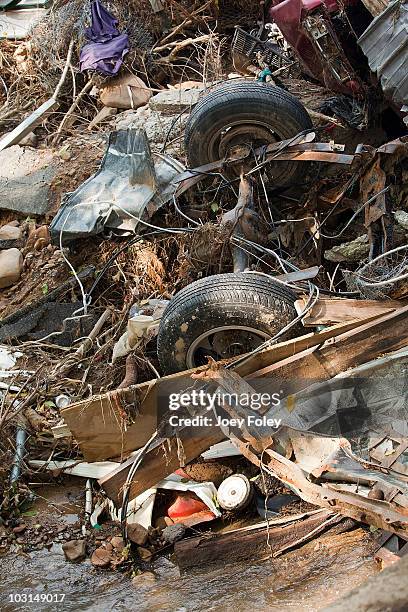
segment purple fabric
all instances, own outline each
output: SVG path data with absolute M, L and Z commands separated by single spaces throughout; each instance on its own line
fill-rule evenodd
M 85 37 L 90 41 L 97 42 L 105 42 L 120 34 L 117 28 L 118 22 L 98 0 L 92 1 L 91 12 L 92 19 L 91 22 L 91 27 L 85 30 Z
M 105 8 L 99 0 L 94 0 L 91 7 L 92 19 L 91 27 L 87 29 L 85 33 L 86 37 L 90 42 L 81 49 L 80 58 L 80 71 L 93 70 L 109 76 L 117 74 L 123 62 L 123 58 L 129 50 L 129 43 L 127 34 L 121 34 L 117 28 L 117 21 Z

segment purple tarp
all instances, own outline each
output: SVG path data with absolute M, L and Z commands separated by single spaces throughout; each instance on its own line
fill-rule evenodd
M 129 51 L 127 34 L 120 33 L 117 27 L 118 22 L 106 9 L 99 0 L 93 0 L 91 9 L 92 15 L 92 22 L 91 27 L 87 29 L 85 35 L 90 42 L 83 47 L 80 54 L 80 68 L 82 72 L 86 70 L 93 70 L 109 76 L 117 74 L 122 64 L 125 54 Z

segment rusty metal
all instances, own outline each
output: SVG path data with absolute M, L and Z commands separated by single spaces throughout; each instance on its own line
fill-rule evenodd
M 322 486 L 309 481 L 299 466 L 270 449 L 265 449 L 264 454 L 264 463 L 271 472 L 283 482 L 296 490 L 301 498 L 310 503 L 328 508 L 362 522 L 406 536 L 408 532 L 408 517 L 403 511 L 398 512 L 389 502 L 366 498 L 356 493 L 346 492 L 335 490 L 333 485 Z
M 377 150 L 378 153 L 393 154 L 397 152 L 407 155 L 408 153 L 408 137 L 404 137 L 391 141 L 380 146 Z
M 316 161 L 330 163 L 337 163 L 345 165 L 351 165 L 354 160 L 354 156 L 350 155 L 331 152 L 324 152 L 309 150 L 311 151 L 295 151 L 289 150 L 273 156 L 273 161 L 285 161 L 289 160 L 300 161 Z
M 259 450 L 255 450 L 260 444 L 259 440 L 244 440 L 232 434 L 230 438 L 248 460 L 259 467 L 268 471 L 275 477 L 295 491 L 303 500 L 314 505 L 327 508 L 335 512 L 370 525 L 393 532 L 404 537 L 408 537 L 408 519 L 407 510 L 403 508 L 399 509 L 395 504 L 382 500 L 371 499 L 355 493 L 336 490 L 336 484 L 326 484 L 324 486 L 310 481 L 305 475 L 302 469 L 294 462 L 269 448 L 263 449 L 262 461 L 259 456 Z
M 224 405 L 223 409 L 234 419 L 244 418 L 243 425 L 239 428 L 230 428 L 224 432 L 240 450 L 247 459 L 257 466 L 267 470 L 297 493 L 306 502 L 326 508 L 364 523 L 408 537 L 408 513 L 406 492 L 408 477 L 384 466 L 365 461 L 352 453 L 350 443 L 344 438 L 331 438 L 314 434 L 306 431 L 301 432 L 283 425 L 277 431 L 267 426 L 249 425 L 248 417 L 253 411 L 236 403 L 232 405 Z M 207 380 L 213 380 L 224 393 L 253 392 L 253 388 L 235 373 L 227 372 L 222 368 L 215 368 L 202 374 Z M 345 490 L 343 486 L 336 483 L 344 481 L 362 483 L 378 483 L 385 493 L 379 498 L 366 497 L 363 493 Z M 401 445 L 397 450 L 397 455 L 404 451 Z M 286 458 L 295 456 L 294 461 Z
M 174 179 L 174 183 L 178 184 L 176 196 L 180 195 L 201 181 L 207 175 L 217 174 L 230 167 L 240 164 L 247 164 L 250 159 L 261 158 L 263 161 L 261 165 L 277 161 L 316 161 L 330 163 L 337 163 L 345 165 L 351 165 L 355 159 L 355 156 L 336 151 L 330 143 L 316 143 L 310 142 L 310 138 L 314 133 L 305 135 L 301 134 L 294 138 L 260 147 L 252 153 L 241 148 L 240 155 L 215 161 L 196 168 L 187 170 Z M 247 173 L 253 173 L 254 169 Z

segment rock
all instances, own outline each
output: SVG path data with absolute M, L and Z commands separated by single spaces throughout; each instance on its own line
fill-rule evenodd
M 149 101 L 149 105 L 152 110 L 158 111 L 164 114 L 177 114 L 183 111 L 191 108 L 196 105 L 200 97 L 204 90 L 204 85 L 202 85 L 201 89 L 195 88 L 196 89 L 179 90 L 175 89 L 171 90 L 164 90 L 153 96 Z
M 103 547 L 98 547 L 93 553 L 91 557 L 91 562 L 95 567 L 99 567 L 103 568 L 108 567 L 112 559 L 111 553 Z
M 85 540 L 70 540 L 62 545 L 62 549 L 64 553 L 65 557 L 67 561 L 76 562 L 82 561 L 86 556 L 86 544 Z
M 150 586 L 156 582 L 156 578 L 154 574 L 151 572 L 146 572 L 139 574 L 132 579 L 132 584 L 137 587 Z
M 20 140 L 18 144 L 21 147 L 25 146 L 36 147 L 38 143 L 38 139 L 35 133 L 34 132 L 30 132 L 30 133 Z
M 23 246 L 23 237 L 21 228 L 14 225 L 8 224 L 0 227 L 0 249 L 18 248 Z
M 185 90 L 198 89 L 202 91 L 204 87 L 202 81 L 184 81 L 184 82 L 173 84 L 175 85 L 168 85 L 168 89 L 171 90 Z M 208 83 L 207 86 L 209 85 Z
M 169 544 L 173 544 L 184 537 L 186 531 L 186 527 L 180 523 L 178 524 L 170 525 L 165 528 L 162 533 L 162 537 L 165 543 Z
M 101 88 L 99 94 L 101 102 L 107 107 L 119 109 L 136 109 L 147 104 L 153 93 L 140 78 L 131 74 L 126 74 L 110 80 L 108 84 Z
M 408 230 L 408 212 L 406 212 L 402 210 L 398 210 L 394 212 L 396 222 L 400 225 L 403 229 Z
M 49 245 L 51 240 L 49 229 L 48 225 L 42 225 L 41 227 L 35 228 L 30 232 L 28 237 L 26 246 L 28 250 L 40 251 L 41 250 Z
M 188 113 L 184 114 L 177 118 L 178 114 L 170 115 L 165 115 L 153 110 L 148 106 L 139 108 L 135 111 L 128 111 L 118 114 L 115 124 L 115 130 L 144 128 L 149 142 L 161 149 L 162 146 L 168 134 L 169 134 L 168 140 L 172 140 L 184 133 L 184 129 L 188 119 Z
M 324 256 L 328 261 L 337 262 L 358 262 L 364 259 L 368 256 L 370 248 L 368 235 L 361 236 L 350 242 L 336 246 L 329 250 L 325 251 Z
M 113 547 L 116 551 L 121 552 L 124 550 L 125 546 L 125 544 L 123 538 L 119 536 L 115 536 L 111 538 L 111 543 Z
M 65 161 L 69 161 L 72 157 L 72 153 L 70 150 L 69 145 L 65 145 L 67 146 L 63 146 L 59 151 L 58 154 L 61 159 Z
M 87 127 L 87 130 L 91 131 L 95 127 L 101 123 L 111 118 L 117 114 L 118 109 L 104 106 L 97 114 Z
M 6 250 L 0 251 L 0 288 L 8 287 L 19 281 L 23 265 L 23 257 L 20 251 L 16 248 L 12 248 Z
M 47 213 L 52 204 L 52 195 L 50 184 L 57 172 L 57 161 L 51 150 L 40 150 L 14 145 L 0 152 L 0 209 L 12 210 L 31 215 L 41 215 Z
M 142 546 L 147 542 L 148 536 L 148 532 L 146 528 L 141 525 L 137 523 L 132 523 L 127 525 L 127 535 L 130 541 L 137 545 Z
M 27 529 L 27 525 L 26 524 L 22 524 L 13 528 L 13 533 L 18 534 L 22 533 Z
M 165 517 L 161 516 L 156 521 L 156 528 L 160 530 L 164 530 L 167 526 L 166 520 Z
M 143 547 L 139 546 L 137 549 L 139 555 L 142 560 L 146 560 L 146 561 L 150 559 L 152 555 L 151 551 Z

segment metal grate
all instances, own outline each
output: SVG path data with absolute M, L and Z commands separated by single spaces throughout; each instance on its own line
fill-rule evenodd
M 240 55 L 252 60 L 257 60 L 260 53 L 260 57 L 269 67 L 269 68 L 274 70 L 291 63 L 278 45 L 267 41 L 262 41 L 259 39 L 246 32 L 241 27 L 236 27 L 231 47 L 232 55 Z

